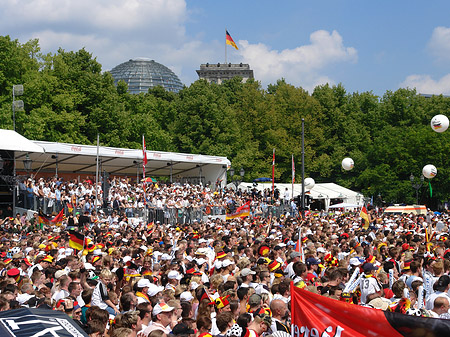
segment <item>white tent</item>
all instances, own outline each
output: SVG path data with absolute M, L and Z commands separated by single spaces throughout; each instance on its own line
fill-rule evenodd
M 364 196 L 360 193 L 349 189 L 334 183 L 316 183 L 311 190 L 304 190 L 309 194 L 312 199 L 319 200 L 323 200 L 326 212 L 334 200 L 343 200 L 343 202 L 350 204 L 358 205 L 360 208 L 364 202 Z M 280 191 L 280 196 L 283 197 L 287 187 L 290 197 L 292 197 L 292 184 L 275 183 L 275 187 Z M 255 188 L 260 191 L 272 188 L 272 183 L 258 183 Z M 293 197 L 301 195 L 302 188 L 302 184 L 294 184 L 294 190 Z M 254 188 L 253 183 L 241 183 L 239 188 L 246 188 L 250 189 Z
M 12 151 L 21 152 L 28 152 L 43 153 L 44 149 L 40 146 L 29 140 L 18 133 L 12 130 L 6 130 L 0 129 L 0 150 Z
M 92 145 L 72 144 L 42 141 L 32 141 L 11 130 L 0 130 L 0 150 L 6 150 L 15 151 L 16 167 L 17 171 L 24 171 L 23 159 L 28 155 L 32 161 L 32 171 L 55 173 L 57 168 L 59 174 L 63 173 L 83 175 L 96 173 L 96 165 L 97 147 Z M 226 157 L 210 156 L 198 154 L 189 154 L 146 150 L 148 161 L 146 168 L 146 177 L 161 176 L 173 177 L 173 181 L 187 181 L 195 183 L 202 182 L 215 184 L 216 182 L 225 183 L 227 168 L 231 163 Z M 142 176 L 142 169 L 143 151 L 139 149 L 116 148 L 99 146 L 100 170 L 105 171 L 111 175 Z

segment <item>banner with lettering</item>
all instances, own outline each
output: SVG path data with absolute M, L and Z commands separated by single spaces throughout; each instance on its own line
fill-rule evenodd
M 381 310 L 364 307 L 321 296 L 295 286 L 291 282 L 291 331 L 292 337 L 355 337 L 378 336 L 398 337 L 405 336 L 450 336 L 450 320 L 420 317 L 391 312 L 385 312 Z

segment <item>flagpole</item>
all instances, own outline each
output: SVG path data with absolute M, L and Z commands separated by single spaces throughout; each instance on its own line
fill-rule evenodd
M 274 203 L 274 199 L 273 201 L 274 195 L 274 181 L 275 165 L 275 148 L 273 148 L 273 154 L 272 171 L 272 204 Z
M 226 38 L 225 41 L 225 65 L 227 62 L 227 47 Z M 227 28 L 226 31 L 227 33 Z
M 143 150 L 143 184 L 144 208 L 144 223 L 147 224 L 147 211 L 146 192 L 146 187 L 145 174 L 146 176 L 145 169 L 147 163 L 146 148 L 144 133 L 142 136 Z
M 97 134 L 97 147 L 96 166 L 96 171 L 95 190 L 95 203 L 94 208 L 97 212 L 98 198 L 98 189 L 99 171 L 99 134 Z
M 302 118 L 302 185 L 301 204 L 301 208 L 302 219 L 304 215 L 305 201 L 305 169 L 304 160 L 305 162 L 304 156 L 305 152 L 304 145 L 304 118 Z
M 292 186 L 291 199 L 295 198 L 294 197 L 294 188 L 295 176 L 295 172 L 294 157 L 292 153 Z

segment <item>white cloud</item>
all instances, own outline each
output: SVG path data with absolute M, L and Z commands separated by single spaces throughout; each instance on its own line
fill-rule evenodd
M 75 51 L 85 47 L 102 65 L 104 70 L 108 70 L 121 63 L 136 57 L 147 57 L 168 66 L 179 76 L 182 82 L 188 85 L 198 78 L 196 71 L 201 63 L 224 62 L 223 43 L 216 41 L 204 41 L 204 34 L 188 35 L 186 31 L 186 25 L 196 13 L 188 10 L 186 0 L 3 0 L 0 15 L 0 34 L 9 34 L 14 39 L 18 38 L 22 43 L 32 38 L 38 38 L 42 51 L 54 53 L 61 47 L 67 51 Z M 318 84 L 333 83 L 333 79 L 325 72 L 325 68 L 336 63 L 357 62 L 357 52 L 354 48 L 345 46 L 339 32 L 319 30 L 310 34 L 310 43 L 296 48 L 277 51 L 262 43 L 252 44 L 247 41 L 239 41 L 240 51 L 229 52 L 228 62 L 238 62 L 249 63 L 257 78 L 264 86 L 284 77 L 290 83 L 312 90 Z
M 450 28 L 439 26 L 441 27 L 436 27 L 433 31 L 432 35 L 428 44 L 428 48 L 429 48 L 431 52 L 438 62 L 448 62 L 450 59 Z
M 400 84 L 400 88 L 401 87 L 417 88 L 416 89 L 418 93 L 429 94 L 434 94 L 438 95 L 441 94 L 450 95 L 450 73 L 437 80 L 432 79 L 430 75 L 415 75 L 411 75 L 407 77 L 405 81 Z
M 346 62 L 357 62 L 357 52 L 355 48 L 351 47 L 345 47 L 342 38 L 338 32 L 334 31 L 330 34 L 329 32 L 322 30 L 313 32 L 310 36 L 310 44 L 280 51 L 270 49 L 269 47 L 261 43 L 257 44 L 251 44 L 245 40 L 239 41 L 240 53 L 243 58 L 243 62 L 249 63 L 255 73 L 255 77 L 264 84 L 274 83 L 281 78 L 285 78 L 287 82 L 295 85 L 299 85 L 309 90 L 313 89 L 315 85 L 332 82 L 327 76 L 321 73 L 323 69 L 332 64 Z

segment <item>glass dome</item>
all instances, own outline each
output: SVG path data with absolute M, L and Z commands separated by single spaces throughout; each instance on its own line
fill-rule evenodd
M 118 81 L 123 80 L 128 86 L 128 92 L 133 94 L 146 93 L 148 89 L 158 86 L 164 87 L 167 91 L 178 92 L 183 88 L 183 85 L 175 73 L 165 66 L 153 60 L 142 58 L 135 58 L 123 63 L 113 68 L 110 72 L 114 79 L 116 86 Z

